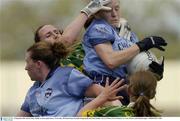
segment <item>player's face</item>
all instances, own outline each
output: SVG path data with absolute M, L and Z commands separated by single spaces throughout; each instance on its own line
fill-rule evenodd
M 44 26 L 40 29 L 38 33 L 39 33 L 40 40 L 46 40 L 44 41 L 54 42 L 58 40 L 60 40 L 60 39 L 62 35 L 60 34 L 62 34 L 60 30 L 55 27 L 51 25 L 46 25 Z
M 120 5 L 119 0 L 112 0 L 112 2 L 106 6 L 113 8 L 112 9 L 111 11 L 102 11 L 101 13 L 101 17 L 105 19 L 108 23 L 115 27 L 118 27 L 119 22 L 120 18 Z
M 38 67 L 37 63 L 36 65 L 37 62 L 31 59 L 30 54 L 30 52 L 27 52 L 25 58 L 26 63 L 25 70 L 27 70 L 27 72 L 29 76 L 32 81 L 38 80 L 38 76 L 39 72 L 38 69 L 39 71 Z

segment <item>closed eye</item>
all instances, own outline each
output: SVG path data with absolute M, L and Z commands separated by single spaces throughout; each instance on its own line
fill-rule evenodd
M 46 35 L 46 38 L 48 38 L 52 35 L 51 34 L 49 31 Z

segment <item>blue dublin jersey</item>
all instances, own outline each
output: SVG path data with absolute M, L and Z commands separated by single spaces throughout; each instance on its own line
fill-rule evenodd
M 32 116 L 52 116 L 50 117 L 58 116 L 63 117 L 67 116 L 70 117 L 75 116 L 83 105 L 83 101 L 86 90 L 92 83 L 92 80 L 91 80 L 77 70 L 69 67 L 58 67 L 52 74 L 50 78 L 45 81 L 46 82 L 42 84 L 38 81 L 36 81 L 32 87 L 29 90 L 27 94 L 24 102 L 21 108 L 24 111 L 32 114 Z
M 97 54 L 94 48 L 96 45 L 108 42 L 110 42 L 114 51 L 120 51 L 130 47 L 131 46 L 138 41 L 139 41 L 135 34 L 132 31 L 131 36 L 131 40 L 127 40 L 119 36 L 115 28 L 114 28 L 105 21 L 106 20 L 100 19 L 95 19 L 87 29 L 83 39 L 83 47 L 85 51 L 85 55 L 83 63 L 84 63 L 84 68 L 86 72 L 90 74 L 91 73 L 95 72 L 102 75 L 109 75 L 115 77 L 125 77 L 126 75 L 126 65 L 121 65 L 118 67 L 114 69 L 110 69 L 105 65 L 101 59 Z M 104 49 L 106 49 L 105 47 Z

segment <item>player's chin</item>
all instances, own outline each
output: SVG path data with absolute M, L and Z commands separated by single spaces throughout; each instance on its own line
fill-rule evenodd
M 119 23 L 117 22 L 113 22 L 110 24 L 114 27 L 119 27 Z
M 28 73 L 29 77 L 30 77 L 31 81 L 36 81 L 35 77 Z

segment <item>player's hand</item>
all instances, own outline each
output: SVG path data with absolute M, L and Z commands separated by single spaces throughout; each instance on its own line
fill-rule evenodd
M 156 48 L 162 51 L 166 51 L 165 50 L 162 46 L 167 46 L 167 44 L 165 40 L 161 37 L 155 36 L 151 36 L 149 37 L 143 39 L 143 40 L 136 43 L 138 46 L 141 52 L 144 51 L 146 51 L 152 48 Z
M 157 80 L 161 80 L 163 78 L 164 68 L 164 57 L 162 57 L 161 62 L 160 64 L 154 61 L 152 61 L 152 62 L 149 66 L 151 71 L 155 74 L 155 78 L 156 76 Z
M 111 10 L 111 8 L 106 6 L 104 6 L 111 2 L 111 0 L 91 0 L 91 1 L 86 7 L 81 10 L 81 12 L 85 12 L 83 13 L 87 14 L 88 17 L 92 15 L 93 14 L 94 14 L 100 10 Z
M 121 96 L 116 96 L 117 93 L 122 90 L 127 88 L 127 85 L 125 85 L 121 86 L 124 80 L 123 79 L 119 81 L 119 79 L 118 78 L 114 80 L 111 84 L 110 86 L 109 84 L 109 80 L 107 77 L 105 87 L 101 94 L 99 95 L 101 98 L 106 100 L 107 101 L 113 101 L 119 99 L 123 99 L 123 97 Z
M 119 36 L 120 36 L 127 40 L 130 40 L 131 33 L 131 29 L 129 25 L 127 20 L 123 18 L 120 18 L 118 29 L 119 31 Z

